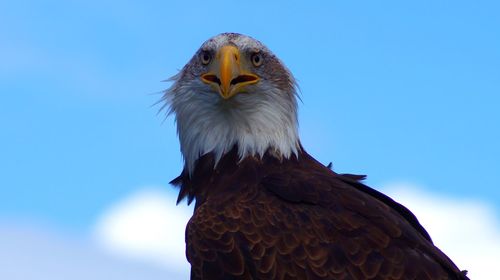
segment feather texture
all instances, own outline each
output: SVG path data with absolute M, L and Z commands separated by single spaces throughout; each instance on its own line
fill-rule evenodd
M 206 154 L 199 159 L 192 177 L 184 173 L 172 182 L 181 188 L 180 197 L 196 198 L 195 212 L 188 224 L 186 232 L 187 256 L 192 266 L 192 279 L 467 279 L 464 273 L 459 270 L 447 256 L 434 246 L 427 233 L 408 209 L 382 194 L 364 185 L 357 180 L 364 177 L 337 174 L 319 163 L 303 151 L 296 157 L 281 161 L 272 155 L 266 154 L 262 158 L 248 157 L 240 161 L 235 147 L 220 160 L 218 166 L 214 168 L 214 154 Z

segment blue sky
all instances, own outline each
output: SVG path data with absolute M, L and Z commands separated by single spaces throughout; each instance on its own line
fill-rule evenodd
M 8 221 L 43 224 L 79 236 L 85 236 L 108 206 L 144 186 L 161 186 L 174 197 L 175 191 L 166 184 L 181 171 L 182 163 L 172 117 L 165 120 L 154 104 L 168 84 L 160 82 L 176 73 L 207 38 L 222 32 L 238 32 L 250 35 L 262 41 L 284 61 L 298 79 L 302 93 L 299 117 L 302 143 L 310 153 L 325 164 L 331 161 L 338 172 L 368 174 L 368 183 L 374 187 L 397 181 L 413 182 L 430 192 L 451 197 L 472 199 L 500 206 L 500 187 L 498 181 L 500 169 L 500 32 L 499 5 L 494 1 L 383 1 L 332 1 L 327 5 L 294 1 L 280 2 L 254 1 L 247 3 L 192 1 L 170 3 L 160 1 L 0 1 L 0 8 L 0 161 L 0 218 Z M 494 205 L 494 212 L 500 215 L 500 207 Z

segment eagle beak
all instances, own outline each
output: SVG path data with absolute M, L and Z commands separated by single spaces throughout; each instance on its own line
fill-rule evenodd
M 239 93 L 244 91 L 245 86 L 256 83 L 260 80 L 258 76 L 245 70 L 248 63 L 241 58 L 238 48 L 232 45 L 227 45 L 222 47 L 216 55 L 213 62 L 211 64 L 210 69 L 215 70 L 204 74 L 200 77 L 202 81 L 215 87 L 223 99 L 228 99 Z

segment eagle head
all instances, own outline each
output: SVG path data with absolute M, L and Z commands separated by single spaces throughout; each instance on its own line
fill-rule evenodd
M 288 158 L 293 155 L 297 156 L 300 146 L 298 137 L 296 89 L 296 83 L 291 73 L 279 59 L 262 43 L 248 36 L 234 33 L 223 33 L 211 38 L 205 42 L 179 73 L 170 79 L 173 83 L 163 96 L 170 114 L 174 114 L 182 152 L 187 170 L 191 173 L 198 158 L 208 153 L 213 153 L 217 162 L 224 154 L 237 147 L 240 159 L 250 156 L 262 156 L 267 152 L 279 158 Z

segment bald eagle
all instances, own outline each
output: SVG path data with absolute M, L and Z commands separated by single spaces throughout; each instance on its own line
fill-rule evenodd
M 191 265 L 191 279 L 467 279 L 466 271 L 462 271 L 441 251 L 434 245 L 428 233 L 409 210 L 385 195 L 363 184 L 364 176 L 337 173 L 317 161 L 306 152 L 299 139 L 297 119 L 297 86 L 292 74 L 276 56 L 260 42 L 250 37 L 234 33 L 224 33 L 207 40 L 177 75 L 171 78 L 173 83 L 163 96 L 166 107 L 175 117 L 181 150 L 185 164 L 181 175 L 170 183 L 179 187 L 178 203 L 186 198 L 188 202 L 196 201 L 194 213 L 186 227 L 186 256 Z

